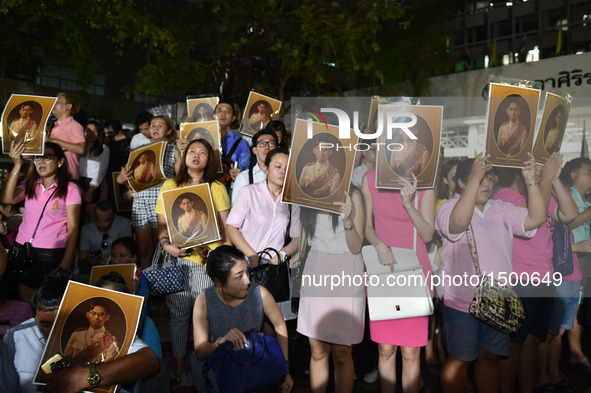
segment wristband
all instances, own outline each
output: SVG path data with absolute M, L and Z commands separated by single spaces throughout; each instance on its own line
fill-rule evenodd
M 347 231 L 352 231 L 354 229 L 354 225 L 352 225 L 348 227 L 346 226 L 343 228 Z
M 539 181 L 535 181 L 531 183 L 526 183 L 526 186 L 531 187 L 535 186 L 539 184 Z

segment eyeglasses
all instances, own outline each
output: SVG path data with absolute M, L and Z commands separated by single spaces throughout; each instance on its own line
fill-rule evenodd
M 273 148 L 276 147 L 276 143 L 273 141 L 258 141 L 257 143 L 257 147 L 262 148 L 266 147 L 267 145 L 269 148 Z
M 104 233 L 103 236 L 103 242 L 101 246 L 102 250 L 103 249 L 109 248 L 108 247 L 107 239 L 108 240 L 110 236 L 108 233 Z
M 38 156 L 34 156 L 33 159 L 33 161 L 37 162 L 41 160 L 45 161 L 49 161 L 56 157 L 55 155 L 50 153 L 46 153 L 46 154 Z

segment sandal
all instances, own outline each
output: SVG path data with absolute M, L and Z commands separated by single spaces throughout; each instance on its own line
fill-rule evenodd
M 578 390 L 571 386 L 566 379 L 562 379 L 562 380 L 553 386 L 556 388 L 557 393 L 578 393 Z

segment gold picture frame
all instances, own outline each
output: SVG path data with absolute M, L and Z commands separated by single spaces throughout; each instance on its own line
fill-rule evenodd
M 533 154 L 537 163 L 545 163 L 551 154 L 555 152 L 559 152 L 562 144 L 570 112 L 571 104 L 570 100 L 562 96 L 550 92 L 546 92 L 542 114 L 542 118 L 534 146 L 533 150 Z
M 537 89 L 490 82 L 488 101 L 486 131 L 486 151 L 490 156 L 488 161 L 495 166 L 514 167 L 522 167 L 532 149 L 536 122 L 536 118 L 541 91 Z
M 345 202 L 349 189 L 355 156 L 355 149 L 358 139 L 353 130 L 349 130 L 350 134 L 348 139 L 339 139 L 339 126 L 314 123 L 308 120 L 297 119 L 292 136 L 292 145 L 282 195 L 282 202 L 292 203 L 320 210 L 338 213 L 341 208 L 333 202 Z M 312 138 L 308 138 L 308 126 L 312 131 Z M 318 168 L 324 169 L 325 164 L 328 168 L 319 172 Z M 325 156 L 321 155 L 324 150 Z
M 255 133 L 265 128 L 271 120 L 271 117 L 275 114 L 279 114 L 282 105 L 282 101 L 273 98 L 262 94 L 251 91 L 249 95 L 242 119 L 240 131 L 241 133 L 252 137 Z
M 166 148 L 166 142 L 162 141 L 139 148 L 131 152 L 127 164 L 132 172 L 132 179 L 128 180 L 130 186 L 135 192 L 139 192 L 151 188 L 160 184 L 165 178 L 162 166 L 162 158 Z
M 214 207 L 209 185 L 208 183 L 201 184 L 162 192 L 166 222 L 169 236 L 171 243 L 178 244 L 182 244 L 182 249 L 186 249 L 221 240 L 221 235 L 219 226 L 217 213 Z
M 70 281 L 63 297 L 53 326 L 50 333 L 37 371 L 33 380 L 33 384 L 43 385 L 38 378 L 45 372 L 40 369 L 49 359 L 58 353 L 72 358 L 76 361 L 95 363 L 117 359 L 126 355 L 133 344 L 137 330 L 144 298 L 143 297 Z M 101 341 L 99 345 L 84 345 L 80 346 L 76 344 L 90 327 L 91 313 L 103 313 L 103 324 L 109 337 Z M 118 385 L 98 387 L 89 391 L 99 393 L 113 393 Z
M 219 102 L 219 98 L 212 96 L 213 97 L 208 97 L 189 99 L 186 100 L 187 104 L 187 122 L 195 122 L 210 121 L 215 119 L 214 114 L 215 108 Z
M 402 178 L 412 181 L 413 173 L 417 178 L 417 189 L 434 188 L 438 166 L 443 116 L 443 106 L 386 104 L 379 106 L 379 115 L 383 122 L 382 132 L 378 139 L 376 155 L 376 188 L 395 189 L 400 189 Z M 393 128 L 390 140 L 387 130 L 388 117 L 392 117 L 393 112 L 397 114 L 395 118 L 389 120 L 397 124 L 410 124 L 404 128 Z M 417 137 L 414 140 L 409 133 Z
M 2 114 L 2 118 L 0 123 L 2 139 L 2 152 L 7 155 L 10 151 L 10 145 L 13 140 L 23 141 L 25 145 L 25 149 L 23 155 L 44 155 L 45 130 L 45 126 L 54 106 L 57 101 L 56 97 L 37 96 L 29 95 L 12 94 L 7 103 Z

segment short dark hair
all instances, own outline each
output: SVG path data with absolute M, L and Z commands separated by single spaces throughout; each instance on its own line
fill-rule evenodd
M 563 184 L 568 188 L 573 186 L 573 182 L 572 179 L 571 174 L 579 170 L 584 164 L 591 165 L 591 159 L 584 157 L 580 157 L 571 160 L 566 163 L 563 168 L 560 175 L 560 179 Z
M 288 156 L 289 156 L 289 151 L 286 147 L 282 146 L 270 151 L 267 155 L 265 159 L 265 166 L 269 167 L 270 164 L 274 155 L 279 154 L 284 154 Z
M 55 269 L 46 277 L 41 285 L 33 295 L 30 302 L 33 315 L 36 315 L 37 311 L 52 311 L 58 308 L 64 294 L 70 278 L 70 271 L 58 267 Z
M 138 126 L 142 124 L 147 123 L 149 124 L 153 117 L 153 116 L 150 112 L 144 111 L 140 113 L 139 113 L 136 118 L 135 125 Z
M 130 252 L 132 256 L 137 256 L 138 254 L 138 247 L 136 242 L 132 237 L 126 236 L 127 237 L 123 237 L 119 238 L 112 243 L 111 250 L 115 245 L 120 245 L 126 248 Z
M 223 285 L 227 282 L 229 276 L 232 268 L 233 268 L 237 261 L 246 260 L 245 255 L 238 249 L 232 246 L 226 245 L 222 245 L 213 250 L 206 247 L 201 248 L 202 257 L 206 263 L 206 274 L 215 282 L 216 280 Z
M 456 171 L 456 192 L 462 194 L 463 190 L 460 186 L 459 182 L 462 181 L 463 184 L 466 185 L 469 179 L 470 174 L 475 160 L 473 158 L 469 158 L 462 161 L 458 164 Z M 487 174 L 494 173 L 492 169 L 488 171 L 487 170 Z
M 108 200 L 104 200 L 99 202 L 98 202 L 96 206 L 95 205 L 95 210 L 100 210 L 98 211 L 105 212 L 109 211 L 113 212 L 113 215 L 115 213 L 115 209 L 112 203 Z
M 272 130 L 268 128 L 266 128 L 261 130 L 254 134 L 252 138 L 252 147 L 256 147 L 259 138 L 264 135 L 269 135 L 273 136 L 276 145 L 278 145 L 278 138 L 276 133 Z
M 220 104 L 226 104 L 230 106 L 232 115 L 235 115 L 234 104 L 234 102 L 228 99 L 221 99 L 215 107 L 214 109 L 214 113 L 215 111 Z
M 110 309 L 108 305 L 104 302 L 100 300 L 94 300 L 91 302 L 90 303 L 88 311 L 92 311 L 96 306 L 104 308 L 107 315 L 110 315 Z
M 128 287 L 126 282 L 122 275 L 118 272 L 114 271 L 110 271 L 102 276 L 97 282 L 94 286 L 101 287 L 101 288 L 107 286 L 105 285 L 114 284 L 119 292 L 130 293 L 129 287 Z M 94 303 L 98 306 L 99 304 Z
M 115 134 L 117 134 L 122 131 L 122 126 L 119 120 L 114 119 L 110 119 L 105 121 L 103 127 L 106 128 L 110 126 L 115 132 Z

